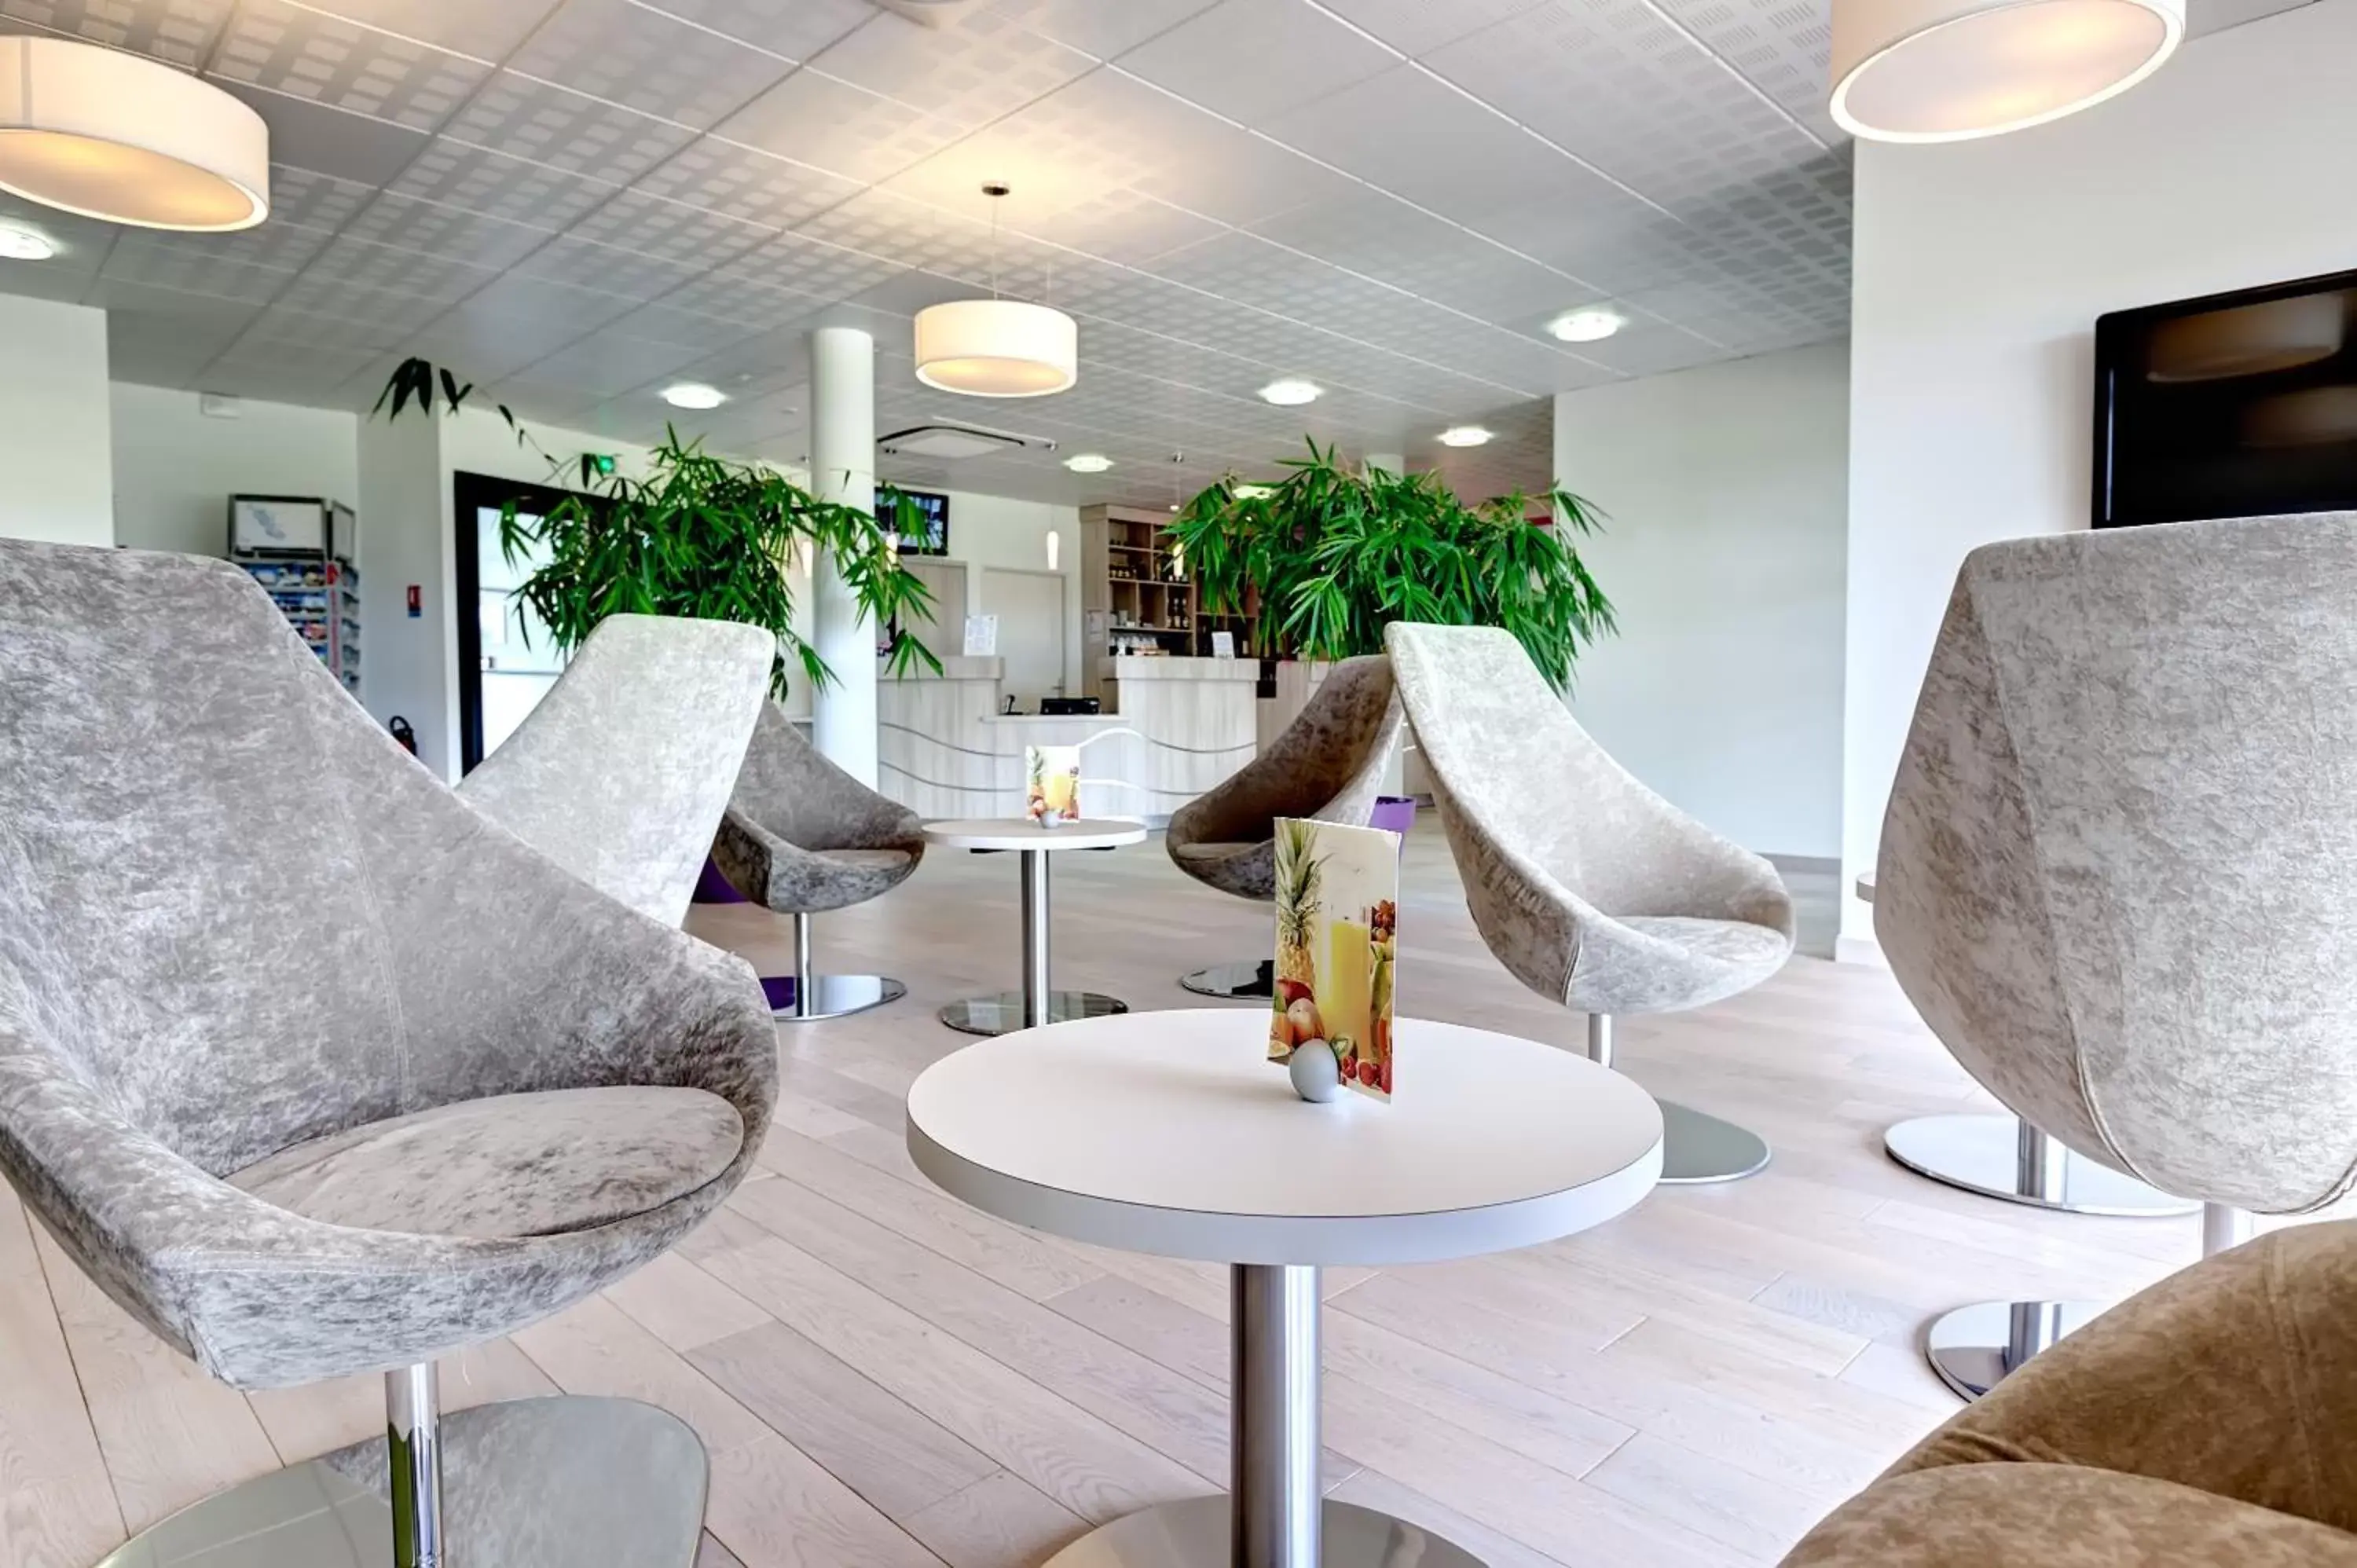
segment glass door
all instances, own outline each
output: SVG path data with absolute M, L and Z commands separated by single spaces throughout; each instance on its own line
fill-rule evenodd
M 544 563 L 544 551 L 533 546 L 511 562 L 501 549 L 500 524 L 504 507 L 513 499 L 521 515 L 536 520 L 561 499 L 563 492 L 461 472 L 454 479 L 455 523 L 457 567 L 461 772 L 469 771 L 510 736 L 554 684 L 567 662 L 541 621 L 514 590 Z

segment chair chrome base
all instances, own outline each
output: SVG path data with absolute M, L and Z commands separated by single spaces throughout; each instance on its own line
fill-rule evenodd
M 1664 1122 L 1663 1171 L 1659 1181 L 1666 1185 L 1705 1185 L 1736 1180 L 1754 1175 L 1770 1164 L 1770 1151 L 1764 1139 L 1742 1127 L 1675 1102 L 1658 1101 Z M 1593 1013 L 1587 1016 L 1587 1053 L 1590 1060 L 1608 1068 L 1615 1066 L 1616 1029 L 1611 1015 Z
M 669 1413 L 635 1401 L 567 1396 L 494 1403 L 441 1416 L 438 1423 L 448 1553 L 417 1562 L 419 1568 L 581 1568 L 585 1564 L 628 1564 L 634 1568 L 691 1568 L 700 1541 L 708 1470 L 705 1451 L 692 1430 Z M 144 1568 L 199 1562 L 207 1568 L 391 1568 L 395 1561 L 386 1443 L 380 1439 L 274 1472 L 208 1498 L 156 1524 L 102 1560 L 97 1568 Z
M 1199 994 L 1231 999 L 1274 1000 L 1275 967 L 1273 960 L 1216 964 L 1181 976 L 1178 983 L 1187 990 Z
M 1021 992 L 1003 992 L 996 994 L 965 999 L 942 1007 L 938 1014 L 941 1022 L 952 1028 L 969 1034 L 994 1036 L 1024 1029 L 1025 997 Z M 1130 1009 L 1125 1001 L 1099 993 L 1060 991 L 1049 992 L 1049 1023 L 1125 1013 Z
M 1210 1495 L 1161 1505 L 1122 1518 L 1082 1537 L 1049 1560 L 1044 1568 L 1226 1568 L 1243 1560 L 1232 1556 L 1230 1498 Z M 1422 1528 L 1373 1510 L 1329 1499 L 1323 1502 L 1321 1568 L 1483 1568 L 1480 1559 Z
M 1658 1101 L 1664 1121 L 1663 1185 L 1701 1185 L 1731 1181 L 1752 1176 L 1767 1166 L 1772 1155 L 1764 1139 L 1740 1126 L 1676 1102 Z
M 2098 1316 L 2110 1304 L 2085 1302 L 1989 1302 L 1957 1309 L 1939 1317 L 1926 1332 L 1924 1352 L 1934 1371 L 1952 1391 L 1969 1403 L 1985 1394 L 2003 1378 L 2044 1349 Z
M 882 976 L 830 974 L 810 978 L 811 1006 L 806 1010 L 800 1006 L 801 988 L 795 976 L 763 976 L 761 982 L 776 1019 L 788 1022 L 824 1020 L 859 1013 L 901 999 L 908 993 L 905 984 L 896 979 Z
M 1889 1157 L 1910 1170 L 1951 1187 L 2010 1202 L 2087 1215 L 2122 1217 L 2163 1217 L 2192 1213 L 2200 1204 L 2173 1197 L 2135 1178 L 2054 1144 L 2051 1157 L 2059 1157 L 2059 1178 L 2041 1181 L 2025 1179 L 2020 1147 L 2022 1124 L 2013 1116 L 1996 1114 L 1953 1114 L 1918 1118 L 1898 1123 L 1887 1130 L 1883 1143 Z

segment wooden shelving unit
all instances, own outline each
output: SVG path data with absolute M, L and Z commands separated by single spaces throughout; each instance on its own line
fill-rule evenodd
M 1223 629 L 1235 633 L 1239 658 L 1252 656 L 1245 645 L 1246 623 L 1238 618 L 1201 615 L 1196 587 L 1174 558 L 1166 513 L 1101 504 L 1082 510 L 1085 693 L 1103 699 L 1109 696 L 1100 665 L 1106 657 L 1151 650 L 1170 657 L 1212 656 L 1212 632 Z

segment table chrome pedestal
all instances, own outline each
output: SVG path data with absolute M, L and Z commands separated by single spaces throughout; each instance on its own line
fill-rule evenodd
M 1948 1186 L 2010 1202 L 2093 1216 L 2169 1217 L 2193 1213 L 2199 1203 L 2176 1198 L 2098 1162 L 2075 1155 L 2063 1145 L 2012 1116 L 1998 1114 L 1953 1114 L 1913 1119 L 1892 1125 L 1885 1133 L 1885 1150 L 1892 1159 L 1910 1170 Z
M 1085 992 L 1057 992 L 1050 987 L 1049 851 L 1025 847 L 1019 851 L 1021 865 L 1024 989 L 957 1001 L 943 1007 L 938 1015 L 942 1023 L 961 1032 L 989 1036 L 1057 1022 L 1126 1013 L 1127 1003 L 1112 996 Z
M 1232 1492 L 1152 1508 L 1102 1527 L 1051 1557 L 1046 1568 L 1481 1568 L 1480 1558 L 1422 1528 L 1368 1509 L 1323 1499 L 1320 1485 L 1319 1270 L 1312 1265 L 1232 1265 Z

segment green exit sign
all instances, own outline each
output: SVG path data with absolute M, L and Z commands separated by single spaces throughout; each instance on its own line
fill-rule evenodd
M 589 454 L 588 457 L 597 473 L 601 476 L 611 476 L 616 472 L 617 457 L 612 454 Z

